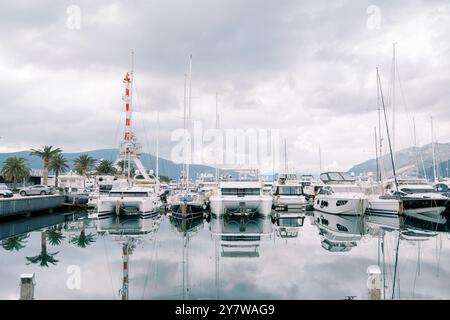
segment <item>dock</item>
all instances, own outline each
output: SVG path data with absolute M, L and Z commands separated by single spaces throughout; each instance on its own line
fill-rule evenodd
M 51 212 L 57 208 L 64 207 L 66 200 L 66 196 L 62 195 L 46 195 L 42 196 L 34 196 L 6 198 L 0 199 L 0 219 L 2 218 L 14 216 L 24 214 L 30 214 L 33 212 L 43 211 L 47 211 Z

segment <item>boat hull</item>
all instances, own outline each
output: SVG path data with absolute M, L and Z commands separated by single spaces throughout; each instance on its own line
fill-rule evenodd
M 368 205 L 368 201 L 366 198 L 352 197 L 337 197 L 320 195 L 314 200 L 314 204 L 313 206 L 314 210 L 321 212 L 338 215 L 343 215 L 358 216 L 364 214 L 365 211 Z
M 210 203 L 211 213 L 218 215 L 229 213 L 238 215 L 242 214 L 247 211 L 255 212 L 263 216 L 268 216 L 271 214 L 272 206 L 273 201 L 271 196 L 267 195 L 260 196 L 248 196 L 244 197 L 230 196 L 210 196 Z

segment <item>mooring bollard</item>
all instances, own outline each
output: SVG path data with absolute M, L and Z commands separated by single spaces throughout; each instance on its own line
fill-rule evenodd
M 31 274 L 22 274 L 20 277 L 20 300 L 33 300 L 34 298 L 34 288 L 36 283 L 35 282 L 35 274 L 33 273 Z
M 370 300 L 380 300 L 381 298 L 381 292 L 382 280 L 380 267 L 377 265 L 371 265 L 367 268 L 368 280 L 367 278 L 368 298 Z

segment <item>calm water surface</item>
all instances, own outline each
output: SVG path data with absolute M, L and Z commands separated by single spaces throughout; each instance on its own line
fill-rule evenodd
M 217 218 L 182 220 L 164 215 L 142 218 L 122 217 L 118 219 L 113 216 L 100 220 L 88 218 L 86 212 L 40 216 L 9 222 L 0 222 L 0 299 L 19 299 L 19 278 L 22 273 L 36 273 L 35 299 L 121 299 L 123 293 L 124 261 L 128 260 L 128 299 L 343 299 L 348 296 L 354 296 L 358 299 L 367 299 L 367 266 L 379 264 L 385 271 L 385 296 L 389 299 L 450 299 L 450 256 L 449 223 L 436 223 L 407 218 L 359 217 L 341 217 L 315 212 L 300 214 L 293 218 L 274 221 L 270 218 Z M 72 286 L 79 270 L 79 288 Z

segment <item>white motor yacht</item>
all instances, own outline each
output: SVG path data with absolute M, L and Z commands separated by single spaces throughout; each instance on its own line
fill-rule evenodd
M 282 174 L 278 175 L 278 180 L 275 184 L 273 188 L 273 207 L 276 211 L 280 211 L 299 210 L 304 209 L 307 204 L 306 198 L 303 192 L 303 185 L 296 177 L 296 173 L 292 174 Z
M 238 178 L 226 177 L 220 181 L 218 191 L 209 198 L 210 202 L 211 213 L 217 215 L 228 214 L 247 215 L 256 213 L 264 216 L 268 216 L 271 214 L 272 204 L 272 196 L 264 193 L 262 189 L 263 183 L 259 176 L 259 169 L 234 169 L 233 171 L 238 173 L 239 177 Z
M 356 179 L 352 177 L 346 172 L 327 172 L 321 174 L 320 177 L 324 185 L 319 192 L 319 194 L 315 197 L 313 206 L 315 210 L 322 212 L 331 214 L 350 215 L 363 215 L 368 205 L 368 200 L 360 187 L 356 183 Z

